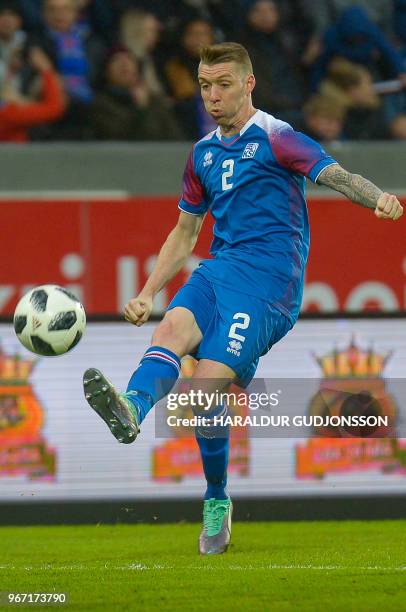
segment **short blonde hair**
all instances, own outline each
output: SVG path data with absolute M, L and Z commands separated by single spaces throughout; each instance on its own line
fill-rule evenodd
M 200 62 L 207 65 L 213 65 L 223 63 L 234 62 L 243 69 L 244 73 L 249 74 L 253 74 L 253 69 L 250 57 L 245 47 L 237 43 L 231 42 L 226 42 L 202 47 L 200 54 Z
M 351 62 L 343 58 L 335 58 L 329 65 L 327 72 L 328 79 L 338 87 L 344 91 L 347 91 L 354 87 L 357 87 L 361 82 L 363 77 L 370 74 L 366 68 L 360 65 Z
M 316 116 L 331 120 L 343 121 L 345 117 L 345 109 L 343 105 L 339 104 L 337 100 L 326 95 L 320 94 L 314 94 L 307 102 L 304 107 L 303 110 L 306 117 Z

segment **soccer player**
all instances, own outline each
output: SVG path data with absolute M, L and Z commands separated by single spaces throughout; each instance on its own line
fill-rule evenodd
M 214 239 L 211 247 L 212 259 L 203 260 L 169 305 L 165 315 L 153 334 L 152 342 L 130 380 L 125 393 L 118 393 L 101 372 L 91 367 L 84 373 L 84 387 L 87 401 L 106 423 L 119 442 L 130 443 L 135 440 L 142 422 L 155 403 L 168 393 L 178 378 L 182 357 L 193 353 L 199 361 L 192 379 L 204 381 L 205 391 L 226 391 L 233 381 L 245 387 L 254 375 L 260 357 L 289 332 L 298 318 L 309 246 L 309 232 L 305 193 L 305 179 L 330 187 L 373 212 L 380 219 L 398 220 L 404 211 L 396 196 L 385 193 L 365 178 L 345 170 L 313 140 L 272 116 L 253 107 L 251 95 L 255 85 L 251 62 L 245 48 L 235 43 L 224 43 L 202 48 L 198 76 L 205 108 L 218 124 L 217 129 L 195 144 L 186 163 L 178 222 L 163 244 L 155 267 L 140 294 L 125 306 L 125 319 L 139 327 L 149 319 L 155 296 L 182 268 L 193 250 L 205 216 L 209 209 L 214 219 Z M 232 504 L 226 492 L 229 430 L 223 426 L 214 436 L 209 426 L 195 429 L 208 488 L 204 496 L 203 528 L 199 540 L 200 554 L 217 554 L 226 551 L 230 541 Z M 209 418 L 226 414 L 227 406 L 219 405 L 207 412 Z

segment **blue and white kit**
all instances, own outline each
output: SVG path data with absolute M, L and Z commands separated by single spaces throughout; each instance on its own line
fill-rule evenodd
M 195 144 L 186 164 L 180 209 L 188 214 L 203 215 L 210 210 L 214 219 L 213 240 L 210 251 L 214 258 L 202 261 L 189 280 L 178 292 L 167 308 L 182 306 L 192 311 L 203 336 L 195 357 L 211 359 L 226 364 L 234 370 L 245 386 L 254 375 L 260 356 L 264 354 L 291 329 L 298 317 L 303 291 L 305 269 L 309 248 L 309 230 L 305 191 L 305 176 L 315 183 L 322 169 L 337 162 L 312 139 L 296 131 L 288 124 L 258 109 L 238 134 L 225 140 L 219 128 Z

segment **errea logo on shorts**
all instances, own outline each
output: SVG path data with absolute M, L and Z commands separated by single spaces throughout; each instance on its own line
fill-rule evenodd
M 213 155 L 211 151 L 207 151 L 204 157 L 204 161 L 203 166 L 205 167 L 212 164 L 213 160 Z
M 242 159 L 250 159 L 254 158 L 256 152 L 259 146 L 259 143 L 248 143 L 245 148 L 242 157 Z
M 240 356 L 240 352 L 243 346 L 241 342 L 235 340 L 231 340 L 228 347 L 227 348 L 227 352 L 229 352 L 239 357 Z

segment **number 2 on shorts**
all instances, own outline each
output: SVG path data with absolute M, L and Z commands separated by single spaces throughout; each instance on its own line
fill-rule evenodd
M 246 313 L 239 312 L 234 314 L 233 319 L 234 320 L 238 319 L 242 319 L 242 322 L 236 322 L 231 325 L 230 330 L 228 337 L 234 339 L 238 340 L 241 342 L 245 342 L 245 336 L 237 333 L 236 334 L 237 330 L 244 330 L 248 328 L 250 321 L 250 316 Z

